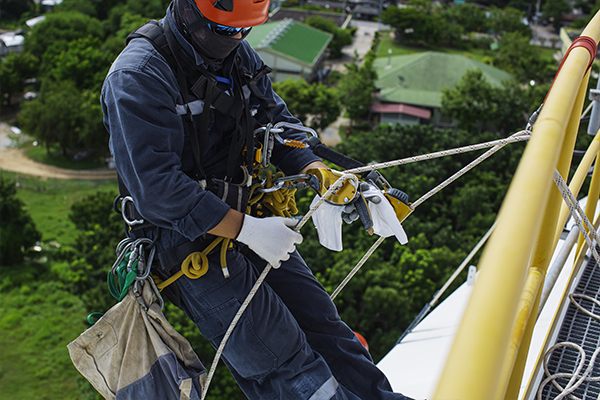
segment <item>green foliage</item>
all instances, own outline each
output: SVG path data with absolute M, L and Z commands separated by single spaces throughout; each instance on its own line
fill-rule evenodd
M 32 246 L 41 239 L 41 235 L 24 204 L 16 195 L 17 191 L 14 181 L 6 179 L 0 173 L 0 221 L 2 221 L 2 225 L 0 229 L 0 265 L 13 265 L 23 261 L 25 250 Z
M 570 2 L 566 0 L 546 0 L 542 8 L 542 19 L 550 20 L 557 33 L 562 25 L 562 19 L 564 15 L 571 12 L 572 8 Z
M 440 12 L 444 18 L 446 20 L 452 24 L 462 26 L 465 32 L 483 32 L 487 31 L 487 18 L 484 10 L 472 4 L 456 4 L 458 5 L 451 6 L 444 9 Z
M 29 34 L 25 42 L 25 50 L 40 58 L 48 52 L 56 54 L 65 49 L 70 41 L 89 36 L 102 39 L 104 35 L 100 21 L 79 12 L 62 12 L 48 14 L 45 20 L 36 25 L 34 29 Z
M 324 129 L 336 120 L 341 112 L 337 90 L 331 89 L 320 83 L 310 84 L 301 79 L 296 81 L 290 78 L 284 81 L 273 83 L 274 90 L 279 94 L 286 103 L 291 113 L 302 121 L 306 121 L 308 126 L 318 130 Z
M 529 37 L 523 36 L 516 32 L 508 32 L 500 39 L 500 48 L 496 54 L 494 61 L 494 66 L 505 70 L 513 74 L 517 80 L 522 83 L 529 83 L 532 79 L 537 83 L 543 83 L 549 81 L 553 76 L 555 66 L 554 62 L 550 62 L 543 57 L 540 48 L 529 44 Z
M 45 82 L 39 95 L 35 100 L 24 103 L 19 118 L 20 123 L 25 131 L 33 136 L 49 150 L 55 145 L 61 148 L 63 156 L 67 157 L 71 153 L 81 150 L 95 150 L 102 156 L 108 152 L 108 137 L 103 126 L 98 91 L 80 91 L 71 80 L 66 80 L 59 82 Z
M 531 29 L 522 22 L 525 17 L 525 13 L 514 8 L 510 7 L 502 8 L 492 7 L 488 21 L 488 25 L 490 30 L 499 35 L 503 35 L 507 33 L 511 33 L 525 37 L 529 39 L 531 35 Z
M 343 54 L 342 49 L 344 46 L 352 44 L 352 33 L 347 29 L 338 28 L 336 24 L 330 19 L 319 16 L 310 16 L 303 21 L 308 25 L 326 32 L 333 34 L 333 37 L 328 46 L 331 58 L 340 58 Z
M 78 297 L 64 290 L 61 284 L 51 280 L 49 273 L 41 269 L 35 278 L 21 284 L 2 287 L 2 300 L 0 307 L 0 391 L 4 400 L 39 399 L 94 399 L 93 389 L 84 380 L 70 362 L 66 345 L 80 334 L 85 328 L 85 312 Z M 13 271 L 2 271 L 3 282 L 10 280 Z
M 391 6 L 382 12 L 382 21 L 392 26 L 395 30 L 398 41 L 422 45 L 437 46 L 442 45 L 457 46 L 461 45 L 464 28 L 460 25 L 452 22 L 442 13 L 435 13 L 429 12 L 429 8 L 421 7 L 409 7 L 399 8 L 395 6 Z
M 69 218 L 80 232 L 72 246 L 62 250 L 60 257 L 64 262 L 54 264 L 53 271 L 59 278 L 70 292 L 79 296 L 90 311 L 98 311 L 103 312 L 109 309 L 115 302 L 109 293 L 106 284 L 107 273 L 114 262 L 116 257 L 114 250 L 119 241 L 124 238 L 123 223 L 120 215 L 113 210 L 112 205 L 117 193 L 111 192 L 99 192 L 73 204 Z
M 538 108 L 541 103 L 548 88 L 544 85 L 529 86 L 524 87 L 513 80 L 504 81 L 500 87 L 493 86 L 485 80 L 481 71 L 477 69 L 467 71 L 458 83 L 452 88 L 444 88 L 442 95 L 442 113 L 453 118 L 457 123 L 458 128 L 480 133 L 485 130 L 492 131 L 505 135 L 524 128 L 530 114 Z
M 370 111 L 370 108 L 374 101 L 372 94 L 375 90 L 376 73 L 373 68 L 375 56 L 373 51 L 369 51 L 365 57 L 363 64 L 359 67 L 354 59 L 351 63 L 346 64 L 347 72 L 340 82 L 338 87 L 340 95 L 340 102 L 345 108 L 349 116 L 352 123 L 366 117 Z
M 90 89 L 98 93 L 110 66 L 111 61 L 115 58 L 116 54 L 112 54 L 105 51 L 102 47 L 102 41 L 98 38 L 87 37 L 74 40 L 68 43 L 67 48 L 62 52 L 51 57 L 47 57 L 44 68 L 49 77 L 53 80 L 59 82 L 69 80 L 73 81 L 78 89 Z
M 442 94 L 442 113 L 456 120 L 459 128 L 471 131 L 476 127 L 481 134 L 482 128 L 489 128 L 491 116 L 495 114 L 499 106 L 498 101 L 502 99 L 497 97 L 493 86 L 485 79 L 481 70 L 477 69 L 467 71 L 453 89 L 444 88 Z
M 11 106 L 11 97 L 14 93 L 19 92 L 24 90 L 25 85 L 24 80 L 35 77 L 38 71 L 39 65 L 39 59 L 30 53 L 20 53 L 10 52 L 0 64 L 0 94 L 7 97 L 7 105 Z

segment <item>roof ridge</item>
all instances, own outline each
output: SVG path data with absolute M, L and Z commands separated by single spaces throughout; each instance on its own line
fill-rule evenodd
M 293 19 L 289 18 L 286 18 L 276 26 L 272 31 L 267 34 L 263 40 L 259 43 L 259 48 L 269 48 L 279 40 L 279 39 L 285 32 L 293 23 Z
M 378 78 L 382 79 L 396 73 L 409 66 L 417 62 L 425 56 L 433 52 L 431 51 L 426 51 L 428 52 L 410 54 L 398 56 L 393 57 L 395 58 L 411 56 L 416 56 L 415 59 L 407 63 L 402 65 L 395 68 L 391 68 L 387 70 L 385 75 L 382 75 Z

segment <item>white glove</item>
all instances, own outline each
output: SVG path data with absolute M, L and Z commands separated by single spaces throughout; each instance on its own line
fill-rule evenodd
M 371 184 L 369 190 L 363 191 L 363 195 L 370 198 L 375 196 L 380 197 L 381 201 L 377 202 L 371 200 L 369 207 L 373 221 L 374 233 L 384 237 L 395 236 L 399 243 L 403 245 L 408 242 L 408 238 L 397 217 L 392 206 L 381 191 L 375 186 L 375 185 Z
M 331 204 L 325 201 L 321 205 L 312 215 L 312 219 L 318 233 L 319 241 L 326 248 L 333 251 L 339 251 L 343 250 L 342 239 L 342 217 L 345 207 L 338 205 Z M 310 208 L 312 209 L 316 203 L 320 200 L 320 196 L 316 195 L 311 204 Z
M 288 260 L 291 254 L 295 249 L 295 245 L 302 243 L 302 235 L 290 228 L 295 227 L 298 222 L 296 219 L 279 217 L 257 218 L 245 214 L 241 230 L 235 240 L 245 244 L 258 255 L 275 268 L 279 268 L 282 261 Z

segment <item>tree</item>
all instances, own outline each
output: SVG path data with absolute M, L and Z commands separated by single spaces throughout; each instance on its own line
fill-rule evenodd
M 570 4 L 567 0 L 547 0 L 542 8 L 542 18 L 551 21 L 554 28 L 558 33 L 562 24 L 562 20 L 564 15 L 572 11 Z
M 444 88 L 442 95 L 442 113 L 453 118 L 457 122 L 457 126 L 468 131 L 477 130 L 480 134 L 485 127 L 488 127 L 492 117 L 495 115 L 499 106 L 495 90 L 491 84 L 485 79 L 481 70 L 477 69 L 467 71 L 453 89 Z
M 352 63 L 345 64 L 348 71 L 339 84 L 340 101 L 348 113 L 350 118 L 351 124 L 367 116 L 374 101 L 373 94 L 375 90 L 376 73 L 373 68 L 375 56 L 371 50 L 366 56 L 360 68 L 353 59 Z
M 409 7 L 399 8 L 395 6 L 391 6 L 382 12 L 381 16 L 382 22 L 391 26 L 395 31 L 397 39 L 401 42 L 405 40 L 420 42 L 429 40 L 428 35 L 436 37 L 437 30 L 432 22 L 431 14 L 421 11 L 415 7 Z
M 11 97 L 14 93 L 23 91 L 25 84 L 25 80 L 36 76 L 39 64 L 38 58 L 28 53 L 16 53 L 12 52 L 7 55 L 5 59 L 0 65 L 0 92 L 7 100 L 7 105 L 11 106 Z
M 41 234 L 37 229 L 23 202 L 17 196 L 17 190 L 14 181 L 7 180 L 0 174 L 0 220 L 2 223 L 0 230 L 0 265 L 15 265 L 23 260 L 24 256 L 24 250 L 29 248 L 41 239 Z
M 23 104 L 19 119 L 23 129 L 40 141 L 50 151 L 53 146 L 58 146 L 62 151 L 64 157 L 81 150 L 96 150 L 102 155 L 107 152 L 108 144 L 108 137 L 105 133 L 102 123 L 102 115 L 99 104 L 99 92 L 79 91 L 71 80 L 67 80 L 59 82 L 44 82 L 39 96 L 34 100 Z
M 525 37 L 516 32 L 509 32 L 504 35 L 500 41 L 500 48 L 496 54 L 494 60 L 494 66 L 506 70 L 514 75 L 518 82 L 524 83 L 528 83 L 532 80 L 538 83 L 546 82 L 552 78 L 554 71 L 554 67 L 553 63 L 543 59 L 539 48 L 530 44 L 528 37 Z
M 291 113 L 309 126 L 315 129 L 320 130 L 324 129 L 336 120 L 340 114 L 341 110 L 338 93 L 335 89 L 330 89 L 320 83 L 312 84 L 312 85 L 301 79 L 297 81 L 290 78 L 282 82 L 277 82 L 272 85 L 277 94 L 280 95 L 287 105 Z
M 527 122 L 528 117 L 539 105 L 544 99 L 537 94 L 537 87 L 532 88 L 528 86 L 524 88 L 514 80 L 509 80 L 502 82 L 501 86 L 493 86 L 486 81 L 481 70 L 468 70 L 458 83 L 452 88 L 446 88 L 442 95 L 442 113 L 453 118 L 457 123 L 457 128 L 469 131 L 476 131 L 480 134 L 485 130 L 499 133 L 504 136 L 524 128 Z
M 336 24 L 332 20 L 319 16 L 310 16 L 303 21 L 308 25 L 326 32 L 333 34 L 333 37 L 328 46 L 331 58 L 339 58 L 343 55 L 342 49 L 344 46 L 352 44 L 352 35 L 349 29 L 338 28 Z
M 47 75 L 55 81 L 72 80 L 78 89 L 90 89 L 95 91 L 99 91 L 112 61 L 116 55 L 103 50 L 101 39 L 90 37 L 76 39 L 69 42 L 65 51 L 55 55 L 49 60 L 45 66 Z
M 492 7 L 488 20 L 489 27 L 496 35 L 501 36 L 507 33 L 524 36 L 528 39 L 531 37 L 531 29 L 523 22 L 525 18 L 525 14 L 519 10 L 509 7 L 502 9 L 496 7 Z
M 486 32 L 487 20 L 485 11 L 478 7 L 472 4 L 459 4 L 447 8 L 442 11 L 441 14 L 444 18 L 453 25 L 458 25 L 462 26 L 465 32 Z
M 90 36 L 97 38 L 103 38 L 104 35 L 100 21 L 79 12 L 63 12 L 59 13 L 51 13 L 46 16 L 46 19 L 35 26 L 27 37 L 25 43 L 25 50 L 40 58 L 44 61 L 43 56 L 49 49 L 54 48 L 54 54 L 58 53 L 67 47 L 68 42 L 76 39 Z

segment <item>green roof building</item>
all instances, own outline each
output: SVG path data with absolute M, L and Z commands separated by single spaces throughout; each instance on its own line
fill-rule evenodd
M 254 27 L 247 38 L 248 42 L 259 54 L 267 65 L 274 69 L 270 76 L 273 81 L 280 81 L 290 78 L 296 79 L 303 78 L 310 82 L 315 78 L 324 61 L 327 47 L 332 38 L 331 34 L 322 31 L 294 21 L 288 18 L 282 21 L 268 23 Z
M 455 87 L 467 70 L 480 69 L 487 81 L 493 85 L 500 85 L 503 80 L 511 79 L 512 75 L 499 69 L 462 55 L 434 52 L 422 53 L 377 59 L 373 65 L 379 77 L 376 83 L 378 102 L 373 106 L 372 113 L 380 115 L 380 123 L 419 123 L 428 120 L 436 125 L 441 124 L 442 117 L 440 112 L 442 89 Z M 398 105 L 403 105 L 404 110 L 410 110 L 412 115 L 402 114 Z M 428 118 L 425 111 L 429 111 Z

